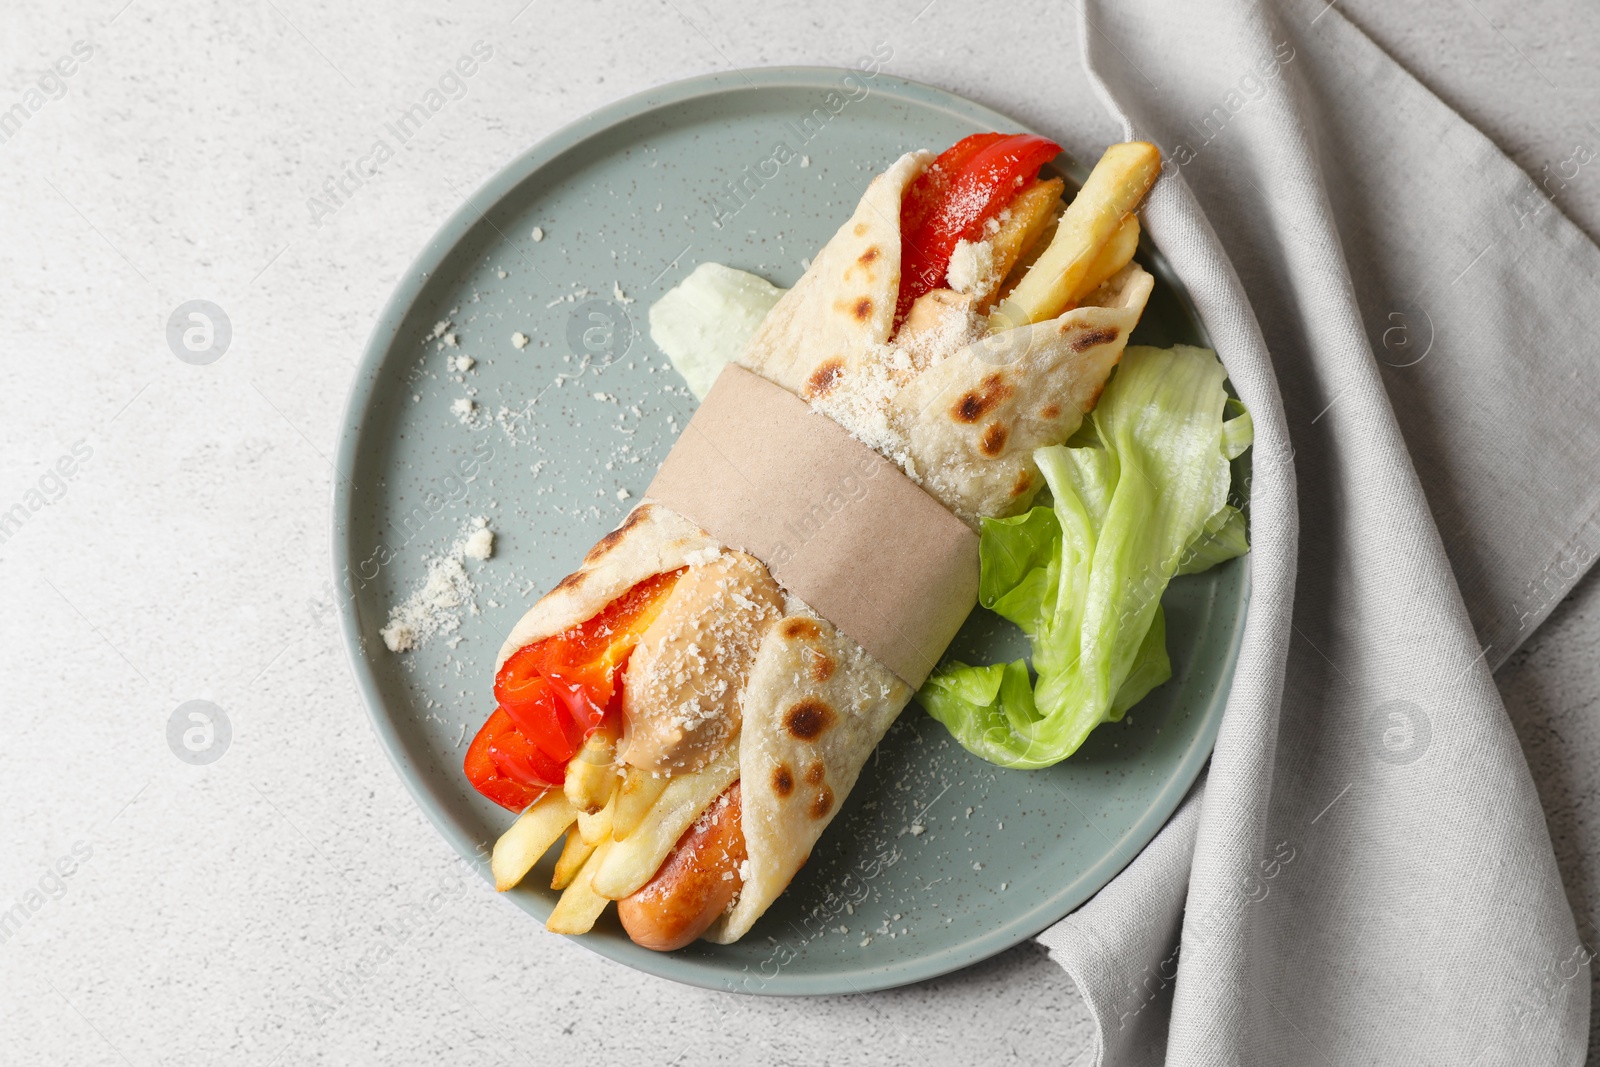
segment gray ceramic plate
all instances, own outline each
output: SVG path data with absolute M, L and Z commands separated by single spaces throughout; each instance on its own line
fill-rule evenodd
M 1022 130 L 1015 120 L 935 88 L 832 69 L 765 69 L 692 79 L 623 101 L 581 120 L 525 153 L 471 197 L 421 253 L 378 322 L 354 386 L 340 445 L 334 507 L 334 562 L 346 644 L 378 735 L 417 801 L 461 855 L 478 862 L 512 816 L 474 793 L 459 770 L 466 744 L 491 708 L 492 661 L 504 634 L 638 499 L 695 403 L 648 337 L 646 308 L 701 261 L 717 260 L 789 285 L 851 210 L 869 178 L 908 148 L 942 148 L 975 130 Z M 889 733 L 844 808 L 788 891 L 741 943 L 656 954 L 632 945 L 609 914 L 581 943 L 629 966 L 698 986 L 770 994 L 834 994 L 898 986 L 952 971 L 1022 942 L 1078 907 L 1124 867 L 1171 815 L 1210 755 L 1245 618 L 1247 570 L 1236 560 L 1207 574 L 1174 581 L 1164 601 L 1174 676 L 1119 724 L 1101 728 L 1073 758 L 1048 771 L 1003 771 L 968 755 L 914 704 Z M 476 515 L 488 516 L 498 539 L 490 561 L 466 560 L 476 611 L 463 611 L 460 627 L 405 655 L 389 653 L 379 635 L 391 609 L 426 579 L 426 557 L 447 553 Z M 1153 248 L 1139 257 L 1159 280 L 1135 342 L 1206 342 L 1177 283 Z M 980 609 L 952 649 L 969 661 L 1015 657 L 1021 639 Z M 549 860 L 507 898 L 542 921 L 552 905 Z M 447 319 L 457 347 L 431 335 Z M 476 362 L 463 372 L 447 362 L 463 354 Z

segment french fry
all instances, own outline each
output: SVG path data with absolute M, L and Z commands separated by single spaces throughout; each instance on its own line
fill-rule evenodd
M 991 332 L 1051 319 L 1066 308 L 1080 288 L 1100 252 L 1121 225 L 1124 218 L 1134 212 L 1160 173 L 1160 151 L 1146 142 L 1129 142 L 1109 146 L 1074 199 L 1068 206 L 1059 223 L 1053 241 L 1022 280 L 990 316 Z
M 503 892 L 516 886 L 562 833 L 573 823 L 576 813 L 561 791 L 551 790 L 527 809 L 497 840 L 491 856 L 491 867 L 497 890 Z
M 1125 266 L 1136 252 L 1141 229 L 1136 214 L 1127 216 L 1107 244 L 1101 248 L 1085 277 L 1064 311 L 1080 305 L 1101 285 Z M 1031 251 L 1023 254 L 998 292 L 996 302 L 1003 301 L 1026 274 L 1050 242 L 1055 232 L 1055 223 L 1053 219 Z
M 579 828 L 575 825 L 567 830 L 565 845 L 556 865 L 551 885 L 551 889 L 564 890 L 569 886 L 596 848 L 584 842 Z
M 1008 209 L 1009 215 L 989 240 L 992 248 L 994 281 L 988 291 L 975 293 L 975 308 L 980 312 L 986 312 L 993 302 L 1000 285 L 1020 258 L 1033 248 L 1060 209 L 1064 183 L 1060 178 L 1033 182 L 1019 192 Z
M 611 838 L 616 791 L 614 787 L 612 793 L 600 810 L 593 814 L 589 814 L 579 811 L 576 816 L 577 828 L 583 841 L 593 847 Z
M 601 726 L 591 733 L 578 753 L 569 761 L 563 788 L 567 798 L 578 812 L 592 815 L 600 810 L 610 797 L 615 785 L 615 747 L 618 735 L 617 728 L 605 721 Z
M 608 840 L 600 843 L 563 892 L 547 921 L 547 929 L 554 933 L 574 935 L 588 932 L 611 901 L 607 898 L 596 893 L 591 884 L 593 875 L 614 845 Z
M 622 841 L 616 841 L 594 876 L 594 891 L 612 899 L 620 899 L 633 893 L 649 881 L 683 833 L 716 798 L 740 776 L 736 741 L 714 760 L 696 772 L 673 777 L 642 821 Z
M 623 775 L 613 816 L 613 837 L 620 841 L 629 836 L 655 804 L 669 783 L 670 779 L 639 768 L 629 767 Z
M 1054 217 L 1048 220 L 1038 239 L 1030 249 L 1023 253 L 999 287 L 991 306 L 1004 302 L 1052 242 L 1058 227 L 1059 217 Z
M 1097 255 L 1065 310 L 1078 306 L 1092 293 L 1126 265 L 1136 252 L 1141 230 L 1137 215 L 1129 215 Z

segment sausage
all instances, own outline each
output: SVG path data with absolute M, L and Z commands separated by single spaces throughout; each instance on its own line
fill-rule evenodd
M 670 951 L 681 948 L 698 938 L 728 906 L 742 887 L 740 869 L 747 856 L 741 818 L 740 783 L 735 781 L 681 837 L 651 881 L 630 896 L 618 901 L 618 916 L 633 942 L 655 951 Z

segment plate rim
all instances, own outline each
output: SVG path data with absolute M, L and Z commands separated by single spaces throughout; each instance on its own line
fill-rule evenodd
M 368 410 L 373 404 L 379 373 L 406 317 L 438 270 L 478 223 L 513 190 L 573 148 L 644 115 L 701 98 L 786 88 L 837 88 L 843 76 L 867 77 L 862 70 L 825 66 L 776 66 L 713 72 L 653 87 L 592 110 L 523 150 L 470 193 L 419 250 L 379 312 L 346 395 L 335 456 L 331 506 L 331 562 L 342 644 L 371 727 L 413 800 L 454 851 L 492 885 L 484 847 L 448 813 L 448 799 L 418 767 L 388 707 L 363 641 L 358 598 L 345 595 L 344 580 L 353 572 L 352 517 L 360 495 L 352 480 Z M 1114 843 L 1108 856 L 1013 919 L 966 942 L 887 966 L 799 975 L 780 971 L 750 987 L 737 972 L 709 961 L 633 947 L 613 952 L 611 943 L 582 937 L 568 938 L 599 955 L 654 976 L 710 990 L 772 996 L 814 996 L 872 992 L 906 986 L 951 973 L 1015 947 L 1073 913 L 1118 876 L 1153 841 L 1187 796 L 1211 756 L 1231 689 L 1250 601 L 1251 573 L 1247 557 L 1241 569 L 1241 603 L 1212 699 L 1192 713 L 1199 715 L 1195 738 L 1142 815 Z M 881 72 L 869 77 L 871 91 L 992 127 L 1034 132 L 1030 125 L 948 90 Z M 1183 284 L 1163 258 L 1156 272 L 1170 287 L 1207 343 L 1206 328 Z M 542 918 L 529 894 L 505 893 L 524 912 Z M 1086 169 L 1065 152 L 1059 164 L 1081 182 Z M 1086 893 L 1072 888 L 1087 880 L 1098 884 Z

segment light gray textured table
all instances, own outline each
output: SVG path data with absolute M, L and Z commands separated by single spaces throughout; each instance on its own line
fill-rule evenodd
M 990 9 L 916 0 L 871 10 L 829 1 L 782 12 L 673 0 L 624 12 L 591 4 L 336 5 L 284 0 L 242 6 L 33 0 L 8 6 L 0 39 L 0 113 L 23 101 L 23 118 L 0 124 L 0 277 L 6 289 L 6 351 L 0 358 L 0 510 L 49 497 L 0 543 L 0 913 L 23 901 L 25 918 L 0 931 L 0 1059 L 7 1063 L 146 1064 L 546 1061 L 927 1063 L 1086 1060 L 1093 1033 L 1070 981 L 1031 943 L 949 978 L 882 995 L 809 1001 L 734 998 L 648 979 L 547 934 L 468 874 L 410 801 L 367 728 L 332 622 L 327 539 L 331 451 L 351 370 L 377 310 L 419 247 L 469 191 L 530 143 L 597 106 L 662 82 L 732 66 L 844 63 L 889 47 L 889 72 L 959 91 L 1048 130 L 1082 156 L 1116 136 L 1082 78 L 1070 7 L 1031 3 Z M 1600 12 L 1495 0 L 1436 1 L 1402 9 L 1363 0 L 1340 8 L 1535 175 L 1600 137 Z M 1590 576 L 1498 676 L 1542 794 L 1582 938 L 1593 949 L 1600 880 L 1594 753 L 1600 750 L 1600 581 Z M 307 201 L 367 150 L 378 130 L 479 40 L 495 54 L 403 151 L 316 225 Z M 233 325 L 227 354 L 207 367 L 174 359 L 163 333 L 173 308 L 196 297 L 221 305 Z M 224 759 L 202 767 L 179 762 L 166 741 L 169 715 L 191 698 L 224 707 L 234 732 Z M 1590 236 L 1600 236 L 1600 179 L 1586 169 L 1556 201 Z M 60 59 L 71 73 L 27 95 Z

